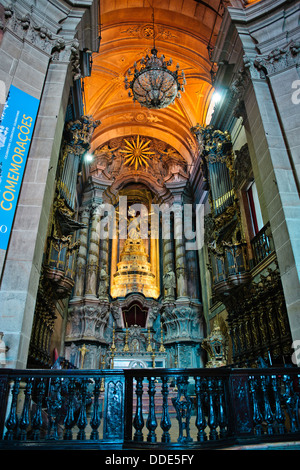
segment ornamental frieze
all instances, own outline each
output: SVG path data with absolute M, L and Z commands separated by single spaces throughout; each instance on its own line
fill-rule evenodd
M 125 30 L 121 31 L 122 34 L 126 34 L 133 37 L 151 39 L 155 38 L 156 39 L 169 40 L 178 37 L 170 31 L 163 28 L 164 27 L 158 26 L 153 28 L 152 24 L 146 24 L 134 27 L 131 27 Z

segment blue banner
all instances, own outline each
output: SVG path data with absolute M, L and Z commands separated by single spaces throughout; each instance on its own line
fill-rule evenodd
M 24 92 L 14 86 L 11 85 L 6 103 L 4 107 L 0 122 L 0 249 L 6 250 L 8 245 L 20 190 L 27 158 L 39 105 L 39 100 Z

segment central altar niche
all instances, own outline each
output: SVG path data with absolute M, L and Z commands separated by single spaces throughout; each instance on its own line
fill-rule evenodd
M 126 195 L 128 201 L 127 236 L 125 240 L 118 237 L 117 243 L 113 243 L 112 252 L 112 259 L 118 259 L 114 271 L 114 266 L 112 262 L 111 285 L 111 294 L 112 298 L 122 298 L 133 293 L 139 293 L 148 298 L 158 299 L 160 293 L 158 267 L 159 261 L 158 240 L 141 237 L 141 224 L 146 221 L 142 218 L 147 218 L 146 222 L 148 225 L 148 217 L 150 217 L 148 209 L 151 202 L 151 193 L 143 188 L 136 189 L 128 188 L 121 194 Z M 147 209 L 146 214 L 143 210 L 139 210 L 139 206 Z M 131 200 L 135 202 L 131 206 Z
M 148 261 L 149 255 L 147 255 L 145 246 L 142 239 L 134 239 L 128 238 L 125 242 L 124 246 L 120 255 L 120 261 L 117 265 L 117 271 L 114 275 L 114 285 L 112 286 L 111 293 L 112 297 L 124 297 L 130 293 L 138 292 L 143 294 L 147 297 L 157 298 L 159 295 L 159 290 L 156 285 L 155 275 L 151 272 L 151 265 Z

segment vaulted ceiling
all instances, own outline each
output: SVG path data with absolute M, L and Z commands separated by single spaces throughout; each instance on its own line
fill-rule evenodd
M 100 0 L 101 41 L 99 52 L 93 55 L 92 75 L 84 80 L 85 113 L 92 115 L 94 119 L 101 121 L 101 125 L 95 131 L 92 144 L 92 151 L 113 138 L 137 134 L 161 139 L 174 147 L 190 164 L 194 158 L 196 147 L 190 128 L 198 123 L 205 124 L 213 90 L 211 79 L 212 64 L 209 59 L 208 46 L 213 46 L 221 24 L 223 9 L 218 0 Z M 153 44 L 153 10 L 155 42 L 159 57 L 162 53 L 167 60 L 172 57 L 174 68 L 177 64 L 184 70 L 187 83 L 180 99 L 176 99 L 175 103 L 164 109 L 157 110 L 144 108 L 138 103 L 133 102 L 124 86 L 124 77 L 129 68 L 133 69 L 133 64 L 140 61 L 143 56 L 150 55 Z

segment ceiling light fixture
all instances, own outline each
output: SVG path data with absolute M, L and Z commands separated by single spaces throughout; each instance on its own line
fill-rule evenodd
M 175 72 L 167 68 L 172 65 L 172 58 L 167 62 L 162 54 L 159 58 L 157 55 L 158 52 L 155 46 L 154 11 L 153 7 L 152 18 L 153 16 L 153 47 L 151 50 L 151 55 L 141 59 L 141 65 L 139 69 L 136 62 L 134 65 L 134 73 L 129 69 L 125 78 L 125 89 L 131 89 L 128 94 L 132 97 L 134 102 L 137 101 L 144 107 L 152 109 L 158 109 L 165 108 L 174 103 L 175 99 L 181 97 L 180 92 L 184 92 L 184 86 L 186 83 L 184 71 L 179 71 L 180 67 L 177 64 Z M 134 77 L 131 79 L 132 73 Z

